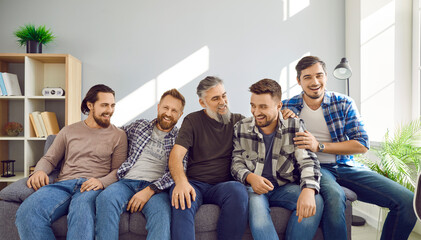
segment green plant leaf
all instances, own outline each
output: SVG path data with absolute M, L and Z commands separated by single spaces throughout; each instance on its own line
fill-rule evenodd
M 20 26 L 17 31 L 14 32 L 14 34 L 18 39 L 18 44 L 21 46 L 26 45 L 27 40 L 28 41 L 36 41 L 44 45 L 52 41 L 56 38 L 50 29 L 46 29 L 46 25 L 42 25 L 37 28 L 32 24 L 25 24 L 24 26 Z
M 397 182 L 412 191 L 414 191 L 416 178 L 421 166 L 421 119 L 417 119 L 405 125 L 402 125 L 396 128 L 392 138 L 390 135 L 389 130 L 387 130 L 384 137 L 384 141 L 379 148 L 374 148 L 369 151 L 374 151 L 379 159 L 370 159 L 365 155 L 358 155 L 354 158 L 359 162 L 362 163 L 374 171 L 392 180 Z

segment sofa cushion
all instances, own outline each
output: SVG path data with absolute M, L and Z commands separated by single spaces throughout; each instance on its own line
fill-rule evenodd
M 26 183 L 28 179 L 29 178 L 23 178 L 9 185 L 5 188 L 0 191 L 0 199 L 6 200 L 7 201 L 11 201 L 19 203 L 23 202 L 26 198 L 34 192 L 34 189 L 30 188 L 27 187 Z M 55 169 L 49 176 L 49 182 L 52 184 L 57 177 L 59 172 Z
M 11 201 L 19 203 L 23 202 L 26 198 L 34 192 L 34 190 L 30 188 L 29 189 L 26 185 L 27 178 L 23 178 L 13 183 L 0 191 L 0 199 L 2 199 L 7 201 Z

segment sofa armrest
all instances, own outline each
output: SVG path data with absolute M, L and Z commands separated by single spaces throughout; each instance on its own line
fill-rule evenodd
M 9 185 L 0 191 L 0 199 L 19 203 L 23 202 L 26 198 L 34 192 L 34 189 L 30 188 L 27 187 L 26 183 L 28 179 L 29 178 L 23 178 Z M 57 177 L 59 172 L 56 170 L 49 175 L 49 183 L 53 183 L 54 181 Z
M 352 201 L 350 202 L 355 202 L 353 201 L 357 200 L 357 194 L 353 191 L 345 187 L 341 186 L 345 193 L 347 200 Z
M 0 191 L 0 199 L 8 201 L 16 202 L 20 203 L 22 202 L 30 195 L 34 192 L 34 190 L 29 188 L 26 186 L 26 182 L 28 178 L 23 178 L 13 183 Z

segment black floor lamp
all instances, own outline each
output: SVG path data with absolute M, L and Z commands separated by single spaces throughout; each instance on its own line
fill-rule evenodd
M 333 72 L 334 77 L 340 80 L 345 80 L 347 81 L 346 89 L 346 93 L 349 97 L 350 96 L 349 91 L 349 79 L 352 75 L 352 71 L 348 63 L 348 61 L 346 58 L 342 58 L 340 63 L 336 66 Z

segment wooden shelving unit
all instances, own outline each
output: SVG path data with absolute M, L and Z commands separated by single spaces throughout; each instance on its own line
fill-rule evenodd
M 37 138 L 33 128 L 29 119 L 29 113 L 36 111 L 52 111 L 56 113 L 60 128 L 81 120 L 80 103 L 81 105 L 81 61 L 74 57 L 68 54 L 26 54 L 0 53 L 0 72 L 9 72 L 17 74 L 21 90 L 24 96 L 0 96 L 0 160 L 6 160 L 10 159 L 15 160 L 15 177 L 8 178 L 0 177 L 0 183 L 12 182 L 29 175 L 29 167 L 35 165 L 42 156 L 45 140 L 47 138 Z M 24 127 L 24 132 L 16 137 L 8 137 L 2 128 L 6 123 L 11 121 L 21 123 Z M 65 96 L 52 97 L 46 96 L 42 96 L 42 89 L 46 87 L 62 87 L 65 91 Z M 2 172 L 0 163 L 0 173 Z

